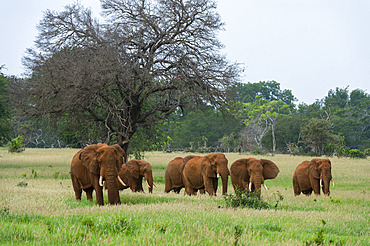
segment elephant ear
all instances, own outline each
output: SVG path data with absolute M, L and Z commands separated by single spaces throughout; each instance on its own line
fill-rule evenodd
M 235 161 L 232 165 L 230 169 L 233 175 L 239 177 L 240 177 L 244 180 L 242 181 L 248 182 L 249 180 L 248 164 L 250 160 L 250 158 L 243 158 L 245 159 L 240 159 Z
M 204 156 L 202 159 L 202 169 L 206 176 L 210 178 L 216 178 L 216 172 L 213 166 L 215 166 L 215 162 L 214 158 L 208 156 Z
M 130 173 L 135 179 L 139 179 L 139 168 L 138 161 L 134 159 L 133 159 L 128 162 L 127 163 L 127 168 Z
M 124 151 L 120 146 L 121 145 L 115 144 L 111 146 L 115 148 L 115 152 L 117 153 L 117 163 L 116 163 L 118 171 L 120 169 L 123 163 L 125 163 L 126 157 L 125 157 L 126 155 Z
M 273 162 L 269 160 L 265 159 L 261 159 L 261 161 L 263 168 L 263 173 L 264 179 L 272 179 L 276 178 L 278 174 L 280 171 L 276 164 Z
M 88 171 L 94 174 L 99 175 L 99 165 L 97 159 L 98 152 L 96 151 L 99 146 L 94 144 L 95 145 L 90 145 L 84 148 L 80 153 L 79 158 L 84 166 L 88 169 Z
M 123 157 L 123 163 L 126 163 L 127 161 L 127 155 L 123 149 L 122 149 L 120 145 L 116 144 L 112 145 L 117 151 L 119 153 L 120 157 L 121 160 Z
M 308 164 L 308 169 L 311 174 L 312 174 L 315 179 L 320 179 L 319 161 L 319 159 L 312 159 L 309 165 Z

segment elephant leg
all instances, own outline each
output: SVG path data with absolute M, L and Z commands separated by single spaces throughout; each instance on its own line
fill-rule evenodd
M 300 187 L 299 186 L 298 181 L 296 176 L 293 176 L 293 184 L 294 194 L 295 196 L 300 195 L 301 191 Z
M 212 180 L 213 183 L 213 187 L 215 195 L 217 194 L 218 184 L 218 179 L 216 179 Z
M 215 193 L 213 185 L 213 181 L 209 178 L 204 177 L 204 183 L 205 189 L 210 196 L 215 195 Z
M 174 192 L 178 194 L 179 194 L 182 188 L 181 187 L 179 188 L 174 188 Z
M 88 200 L 92 201 L 93 199 L 92 194 L 94 189 L 92 187 L 84 190 L 86 192 L 87 200 Z
M 102 187 L 98 186 L 99 187 L 95 188 L 96 198 L 97 204 L 100 205 L 104 205 L 104 202 L 103 191 Z
M 201 189 L 199 189 L 200 194 L 205 194 L 205 189 L 203 188 Z
M 170 179 L 168 178 L 166 178 L 165 181 L 165 193 L 169 193 L 172 189 L 172 183 Z M 176 188 L 174 188 L 174 189 L 176 193 Z
M 72 183 L 75 194 L 76 201 L 77 200 L 81 200 L 82 190 L 76 177 L 72 177 Z
M 302 190 L 302 193 L 306 195 L 306 196 L 310 196 L 312 193 L 313 189 L 311 188 L 307 190 Z
M 138 182 L 137 189 L 138 192 L 143 192 L 144 194 L 144 190 L 142 184 L 142 178 L 140 178 Z

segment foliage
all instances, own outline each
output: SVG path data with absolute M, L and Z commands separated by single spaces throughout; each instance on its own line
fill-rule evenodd
M 23 137 L 21 136 L 16 137 L 18 138 L 13 139 L 10 141 L 8 151 L 13 153 L 14 152 L 21 152 L 25 150 L 23 142 Z
M 366 158 L 366 157 L 365 153 L 360 150 L 356 149 L 350 149 L 348 155 L 348 157 L 355 158 Z
M 303 141 L 311 147 L 312 151 L 314 151 L 315 155 L 320 156 L 324 154 L 324 149 L 325 145 L 328 141 L 330 138 L 329 126 L 329 122 L 319 119 L 313 118 L 308 120 L 307 120 L 305 124 L 302 128 L 301 130 Z
M 163 120 L 180 107 L 190 103 L 194 104 L 222 105 L 226 98 L 225 90 L 238 80 L 239 68 L 238 64 L 230 64 L 221 53 L 222 46 L 217 37 L 218 31 L 222 29 L 223 25 L 217 12 L 215 2 L 211 0 L 125 1 L 103 0 L 102 4 L 103 14 L 100 21 L 93 18 L 90 10 L 83 7 L 79 2 L 66 6 L 64 10 L 59 12 L 47 10 L 39 25 L 39 34 L 36 40 L 34 49 L 29 49 L 24 61 L 31 74 L 29 79 L 15 81 L 13 85 L 15 100 L 24 113 L 31 115 L 47 115 L 51 117 L 67 117 L 79 118 L 102 123 L 108 131 L 108 135 L 116 135 L 118 144 L 127 150 L 131 139 L 138 129 L 155 125 Z
M 173 149 L 186 149 L 192 151 L 201 151 L 211 147 L 214 149 L 220 149 L 222 142 L 220 142 L 223 136 L 228 135 L 235 131 L 240 130 L 242 126 L 237 119 L 223 114 L 218 110 L 211 107 L 202 107 L 202 108 L 192 111 L 186 114 L 176 114 L 170 122 L 164 127 L 168 127 L 168 132 L 164 132 L 173 139 L 171 145 Z M 225 147 L 223 150 L 228 151 Z
M 11 138 L 12 133 L 11 122 L 11 113 L 10 109 L 9 100 L 7 97 L 7 87 L 9 82 L 7 77 L 3 74 L 1 70 L 5 67 L 4 66 L 0 66 L 0 146 L 7 143 Z
M 224 197 L 225 202 L 227 207 L 231 207 L 235 208 L 238 207 L 243 208 L 264 209 L 268 209 L 272 207 L 269 203 L 265 202 L 260 199 L 260 193 L 258 192 L 251 192 L 247 190 L 241 191 L 236 189 L 235 194 L 226 194 Z

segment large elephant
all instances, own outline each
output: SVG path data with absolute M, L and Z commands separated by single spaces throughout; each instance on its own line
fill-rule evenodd
M 75 193 L 76 200 L 81 200 L 81 194 L 83 189 L 86 193 L 87 199 L 92 201 L 92 194 L 95 189 L 96 195 L 96 200 L 98 205 L 104 205 L 103 194 L 103 183 L 105 180 L 108 191 L 108 200 L 110 204 L 120 204 L 120 200 L 118 186 L 119 179 L 118 172 L 126 155 L 122 148 L 117 144 L 110 146 L 101 143 L 97 144 L 92 144 L 77 152 L 72 159 L 70 172 L 72 181 L 73 188 Z
M 175 194 L 176 193 L 180 193 L 181 189 L 185 187 L 183 180 L 183 176 L 182 174 L 184 166 L 186 163 L 188 161 L 194 157 L 196 157 L 193 155 L 189 155 L 184 158 L 180 157 L 177 157 L 169 162 L 165 172 L 165 192 L 167 193 L 174 189 Z
M 294 193 L 297 197 L 301 192 L 308 196 L 312 194 L 312 190 L 316 195 L 320 195 L 320 186 L 322 186 L 323 193 L 326 195 L 330 195 L 330 181 L 332 181 L 334 188 L 334 183 L 332 178 L 331 169 L 331 161 L 328 159 L 322 159 L 316 158 L 309 161 L 305 161 L 298 165 L 293 175 L 293 185 Z
M 183 179 L 185 187 L 185 193 L 189 195 L 195 195 L 197 191 L 204 189 L 211 196 L 216 194 L 218 186 L 218 178 L 221 177 L 222 183 L 223 188 L 222 193 L 224 196 L 227 192 L 229 170 L 227 164 L 228 166 L 228 161 L 223 153 L 211 153 L 204 156 L 196 156 L 189 160 L 185 165 L 183 171 Z
M 151 167 L 150 163 L 144 160 L 139 160 L 133 159 L 122 165 L 119 172 L 119 176 L 124 184 L 119 184 L 119 190 L 130 188 L 134 192 L 144 192 L 142 185 L 142 179 L 144 178 L 148 187 L 150 193 L 152 193 L 154 184 L 153 181 L 152 167 Z
M 232 184 L 235 191 L 240 190 L 244 190 L 248 188 L 249 191 L 261 191 L 261 185 L 263 185 L 267 191 L 267 187 L 264 181 L 267 179 L 275 179 L 280 171 L 276 164 L 269 160 L 265 159 L 244 158 L 236 160 L 231 166 L 230 169 L 230 175 Z

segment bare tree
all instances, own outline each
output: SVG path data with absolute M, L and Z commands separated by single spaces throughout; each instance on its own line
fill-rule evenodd
M 35 43 L 35 48 L 28 50 L 28 55 L 23 60 L 30 72 L 29 79 L 20 81 L 14 84 L 17 90 L 14 94 L 21 98 L 24 112 L 29 115 L 42 115 L 80 117 L 104 123 L 110 135 L 116 136 L 119 144 L 126 150 L 132 136 L 139 128 L 150 126 L 164 119 L 170 114 L 187 103 L 203 103 L 218 105 L 225 102 L 225 89 L 237 82 L 239 71 L 238 64 L 230 64 L 220 52 L 223 46 L 217 39 L 217 34 L 224 26 L 216 12 L 216 4 L 211 0 L 102 0 L 103 18 L 98 20 L 93 18 L 91 12 L 78 3 L 66 6 L 64 11 L 58 12 L 48 10 L 39 25 L 39 35 Z

